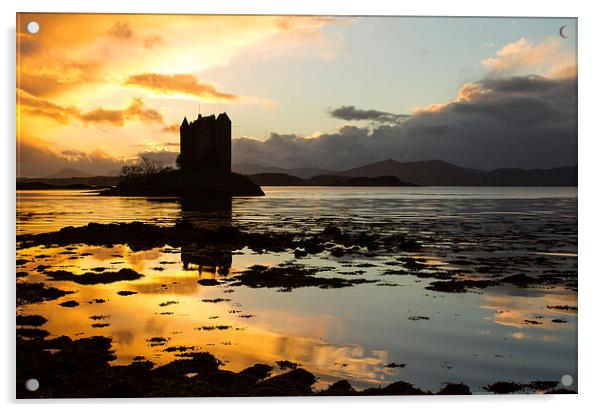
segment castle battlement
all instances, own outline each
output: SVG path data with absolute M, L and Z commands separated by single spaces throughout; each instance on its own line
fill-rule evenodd
M 199 114 L 196 120 L 189 122 L 185 116 L 180 128 L 180 168 L 183 170 L 192 170 L 231 173 L 231 122 L 226 113 L 221 113 L 216 117 L 212 115 L 204 117 Z

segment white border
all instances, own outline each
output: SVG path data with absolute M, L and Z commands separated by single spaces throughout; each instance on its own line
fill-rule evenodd
M 0 380 L 1 401 L 11 408 L 42 409 L 46 412 L 85 407 L 87 411 L 105 410 L 108 406 L 122 408 L 143 402 L 146 411 L 163 411 L 170 403 L 178 403 L 177 408 L 199 409 L 208 407 L 257 411 L 274 410 L 340 409 L 359 411 L 367 407 L 390 408 L 417 408 L 429 410 L 471 410 L 506 411 L 511 407 L 566 411 L 572 407 L 594 409 L 600 378 L 600 356 L 597 350 L 600 345 L 599 319 L 600 283 L 600 207 L 601 151 L 600 102 L 602 95 L 599 78 L 602 73 L 600 46 L 602 19 L 594 1 L 541 1 L 507 0 L 496 2 L 469 0 L 426 0 L 394 3 L 390 0 L 205 0 L 114 0 L 94 1 L 52 0 L 22 0 L 15 4 L 6 0 L 1 3 L 1 17 L 3 25 L 2 58 L 2 97 L 0 101 L 1 122 L 4 132 L 1 140 L 3 159 L 2 166 L 3 199 L 2 203 L 2 272 L 4 300 L 1 305 L 3 313 L 1 346 L 3 359 Z M 15 15 L 16 11 L 47 12 L 93 12 L 209 14 L 293 14 L 360 15 L 518 16 L 579 17 L 579 268 L 579 396 L 484 396 L 471 398 L 453 397 L 418 399 L 414 397 L 343 399 L 339 398 L 317 399 L 184 399 L 89 401 L 14 402 L 14 280 L 13 276 L 15 215 L 15 110 Z

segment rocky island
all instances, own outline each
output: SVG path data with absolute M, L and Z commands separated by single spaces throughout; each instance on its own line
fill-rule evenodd
M 231 172 L 231 121 L 225 112 L 217 116 L 213 115 L 203 117 L 200 113 L 195 121 L 189 122 L 185 116 L 180 128 L 180 154 L 177 160 L 178 169 L 166 168 L 154 161 L 143 158 L 139 164 L 124 166 L 120 182 L 114 187 L 102 192 L 101 195 L 132 196 L 263 196 L 264 192 L 257 184 L 244 176 Z

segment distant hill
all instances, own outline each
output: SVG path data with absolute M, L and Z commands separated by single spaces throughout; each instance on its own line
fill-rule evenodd
M 488 172 L 476 169 L 461 167 L 439 160 L 408 162 L 404 163 L 389 159 L 349 170 L 336 173 L 338 175 L 356 177 L 372 177 L 388 175 L 398 177 L 401 181 L 413 183 L 418 185 L 447 186 L 577 186 L 577 166 L 546 169 L 498 169 Z
M 367 177 L 365 176 L 353 177 L 337 175 L 318 175 L 306 180 L 306 184 L 312 186 L 413 186 L 415 185 L 400 181 L 400 179 L 395 176 L 381 176 Z
M 403 182 L 395 176 L 379 176 L 377 177 L 354 177 L 350 178 L 341 185 L 345 186 L 417 186 L 411 183 Z
M 261 186 L 412 186 L 412 184 L 401 182 L 397 177 L 393 176 L 365 177 L 353 177 L 334 175 L 323 175 L 315 176 L 309 179 L 302 179 L 298 177 L 280 173 L 260 173 L 246 176 L 255 183 Z
M 297 176 L 292 176 L 287 174 L 281 173 L 261 173 L 257 174 L 247 175 L 248 178 L 256 184 L 260 186 L 300 186 L 305 185 L 305 181 Z
M 322 174 L 330 174 L 334 172 L 333 170 L 320 169 L 316 168 L 293 168 L 289 169 L 285 168 L 269 166 L 264 166 L 252 163 L 241 163 L 232 165 L 232 171 L 238 173 L 246 175 L 267 174 L 265 173 L 280 174 L 285 174 L 298 177 L 305 179 Z
M 83 177 L 90 177 L 94 175 L 87 173 L 75 169 L 69 168 L 65 168 L 56 173 L 47 176 L 44 178 L 62 178 Z
M 266 167 L 254 164 L 234 165 L 238 173 L 247 174 L 250 180 L 261 186 L 298 186 L 302 185 L 325 186 L 401 186 L 410 185 L 433 186 L 577 186 L 578 178 L 578 166 L 561 167 L 546 169 L 530 169 L 508 168 L 486 171 L 458 166 L 439 160 L 408 162 L 400 162 L 390 159 L 343 171 L 325 171 L 321 169 L 309 168 L 287 169 L 276 167 Z M 73 169 L 65 169 L 53 175 L 81 173 L 87 176 L 63 178 L 17 178 L 17 182 L 37 182 L 61 188 L 67 186 L 84 185 L 98 188 L 116 186 L 119 182 L 119 176 L 91 176 Z M 242 169 L 250 171 L 262 170 L 261 172 L 245 173 L 239 171 Z M 34 187 L 34 185 L 24 185 L 20 187 Z
M 34 185 L 23 185 L 19 186 L 19 184 L 32 183 L 40 183 L 56 188 L 64 188 L 68 186 L 70 188 L 75 188 L 75 185 L 83 185 L 97 188 L 114 186 L 119 182 L 119 178 L 115 176 L 91 176 L 87 177 L 59 178 L 17 178 L 17 182 L 18 188 L 34 188 Z
M 400 180 L 420 185 L 478 185 L 481 181 L 481 177 L 484 172 L 478 170 L 456 166 L 439 160 L 422 161 L 402 163 L 394 160 L 389 159 L 384 161 L 374 163 L 337 173 L 344 176 L 359 177 L 364 176 L 371 177 L 387 175 L 398 177 Z

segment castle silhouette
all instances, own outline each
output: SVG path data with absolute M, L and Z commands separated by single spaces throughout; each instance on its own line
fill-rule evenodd
M 180 156 L 179 165 L 181 170 L 188 171 L 202 171 L 217 172 L 226 174 L 231 172 L 231 122 L 226 113 L 221 113 L 216 117 L 212 115 L 204 117 L 199 114 L 197 119 L 191 122 L 185 117 L 180 127 Z

